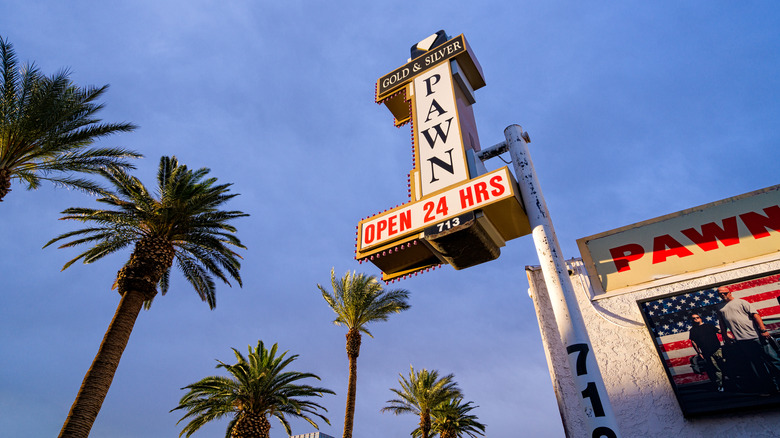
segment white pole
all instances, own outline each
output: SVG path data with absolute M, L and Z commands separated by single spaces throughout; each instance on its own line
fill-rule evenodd
M 566 264 L 556 237 L 548 210 L 527 147 L 527 139 L 519 125 L 510 125 L 504 132 L 508 148 L 511 156 L 523 201 L 528 218 L 550 301 L 552 305 L 561 338 L 568 354 L 570 369 L 582 396 L 580 401 L 591 438 L 616 438 L 620 436 L 619 430 L 593 350 L 577 302 Z

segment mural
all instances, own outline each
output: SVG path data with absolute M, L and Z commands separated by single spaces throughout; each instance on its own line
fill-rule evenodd
M 756 278 L 747 278 L 735 283 L 716 285 L 667 296 L 638 301 L 648 329 L 656 344 L 660 357 L 684 414 L 689 415 L 765 405 L 780 404 L 780 363 L 777 339 L 780 335 L 780 273 Z

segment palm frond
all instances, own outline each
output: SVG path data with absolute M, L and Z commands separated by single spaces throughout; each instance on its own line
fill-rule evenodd
M 187 280 L 193 287 L 198 294 L 202 301 L 206 301 L 211 309 L 216 308 L 216 289 L 214 281 L 204 268 L 193 259 L 179 255 L 176 259 L 179 268 Z
M 134 168 L 130 160 L 142 157 L 139 153 L 123 148 L 88 148 L 98 139 L 113 134 L 132 131 L 137 127 L 131 123 L 104 123 L 97 115 L 103 108 L 103 104 L 96 102 L 105 93 L 109 86 L 93 87 L 79 87 L 71 82 L 69 70 L 61 70 L 50 76 L 45 76 L 32 63 L 19 67 L 13 47 L 8 41 L 0 38 L 0 66 L 3 78 L 0 82 L 0 167 L 11 181 L 17 181 L 31 190 L 38 188 L 44 180 L 57 185 L 102 194 L 101 188 L 94 183 L 73 175 L 77 173 L 96 173 L 103 168 L 117 168 L 125 170 Z

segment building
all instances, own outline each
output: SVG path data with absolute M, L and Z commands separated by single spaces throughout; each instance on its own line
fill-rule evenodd
M 721 289 L 746 302 L 762 317 L 765 328 L 761 332 L 780 337 L 780 230 L 780 185 L 582 239 L 580 250 L 583 257 L 566 262 L 577 303 L 568 303 L 571 310 L 580 312 L 622 437 L 684 436 L 688 437 L 729 436 L 777 437 L 780 429 L 780 395 L 772 384 L 770 362 L 762 376 L 735 344 L 722 340 L 731 330 L 719 334 L 726 363 L 722 388 L 717 388 L 716 379 L 692 367 L 692 358 L 697 355 L 690 341 L 692 327 L 701 321 L 722 329 L 719 310 L 726 302 Z M 553 385 L 567 437 L 589 436 L 582 411 L 584 402 L 587 415 L 593 415 L 593 401 L 576 383 L 558 327 L 541 268 L 534 266 L 526 268 Z M 602 239 L 612 239 L 601 253 L 592 251 Z M 621 282 L 620 275 L 645 275 Z
M 309 433 L 291 436 L 290 438 L 335 438 L 331 436 L 321 432 L 311 432 L 313 433 Z

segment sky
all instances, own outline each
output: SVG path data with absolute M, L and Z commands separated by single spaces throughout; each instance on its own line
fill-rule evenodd
M 503 141 L 503 128 L 518 123 L 531 135 L 530 152 L 565 258 L 579 257 L 575 239 L 777 184 L 780 135 L 780 4 L 766 1 L 617 2 L 533 1 L 427 2 L 190 0 L 114 2 L 4 0 L 0 5 L 0 35 L 12 43 L 21 62 L 33 62 L 47 75 L 66 67 L 80 86 L 110 84 L 100 115 L 104 121 L 136 123 L 138 130 L 100 140 L 99 146 L 124 146 L 145 154 L 134 174 L 153 187 L 159 157 L 173 154 L 190 167 L 205 167 L 239 194 L 227 207 L 251 214 L 234 222 L 243 243 L 242 287 L 218 285 L 216 310 L 210 310 L 176 272 L 169 292 L 140 315 L 92 433 L 96 438 L 177 437 L 181 411 L 171 413 L 188 384 L 218 372 L 216 360 L 233 361 L 232 347 L 244 351 L 259 340 L 299 356 L 292 368 L 321 376 L 321 385 L 337 392 L 320 400 L 332 424 L 321 423 L 321 432 L 341 437 L 348 374 L 344 328 L 331 324 L 335 316 L 320 295 L 316 284 L 329 285 L 331 269 L 380 275 L 378 268 L 354 261 L 355 228 L 359 220 L 407 201 L 406 180 L 412 165 L 409 125 L 395 129 L 390 111 L 374 102 L 375 80 L 407 62 L 410 46 L 442 28 L 451 36 L 464 34 L 483 69 L 487 85 L 477 91 L 474 112 L 483 148 Z M 525 436 L 556 437 L 563 433 L 524 268 L 539 264 L 530 235 L 507 242 L 500 259 L 460 271 L 445 267 L 386 286 L 411 291 L 410 310 L 369 327 L 375 338 L 364 337 L 359 360 L 354 437 L 405 437 L 416 427 L 417 418 L 380 412 L 410 365 L 453 375 L 491 437 Z M 79 224 L 56 220 L 65 208 L 98 206 L 90 195 L 49 186 L 31 192 L 16 183 L 0 207 L 0 291 L 0 429 L 8 436 L 52 437 L 59 431 L 120 299 L 110 286 L 130 251 L 60 271 L 78 250 L 41 247 L 54 236 L 76 229 Z M 224 436 L 227 420 L 205 425 L 194 437 Z M 315 431 L 304 421 L 292 421 L 293 435 Z M 272 438 L 287 436 L 280 424 L 272 419 Z M 490 170 L 505 165 L 495 158 L 485 163 Z

